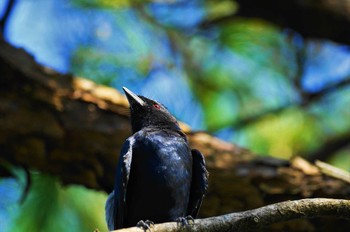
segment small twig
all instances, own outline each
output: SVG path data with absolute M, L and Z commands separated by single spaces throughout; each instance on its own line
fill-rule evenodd
M 6 9 L 3 16 L 0 21 L 0 32 L 3 34 L 4 33 L 6 24 L 11 12 L 12 12 L 12 10 L 15 4 L 16 0 L 8 0 L 8 2 L 6 8 Z
M 156 224 L 151 228 L 151 231 L 158 232 L 165 231 L 169 232 L 182 231 L 205 231 L 209 232 L 224 231 L 254 231 L 267 226 L 278 222 L 301 218 L 332 217 L 350 220 L 350 200 L 329 199 L 323 198 L 316 198 L 312 199 L 306 199 L 291 201 L 287 201 L 266 206 L 257 209 L 214 217 L 203 219 L 196 219 L 193 225 L 189 227 L 180 227 L 176 222 Z M 144 231 L 137 227 L 133 227 L 125 229 L 117 230 L 119 232 L 139 232 Z
M 318 160 L 315 163 L 316 166 L 320 168 L 321 172 L 325 174 L 326 175 L 342 180 L 350 184 L 350 172 L 340 169 L 334 166 L 328 164 Z
M 310 161 L 314 161 L 318 160 L 325 161 L 330 160 L 328 159 L 337 152 L 345 148 L 350 145 L 350 133 L 346 133 L 341 135 L 334 138 L 332 138 L 322 143 L 322 145 L 320 146 L 314 151 L 307 154 L 301 154 L 301 156 L 306 157 Z
M 29 170 L 25 165 L 21 165 L 23 169 L 25 174 L 25 178 L 26 182 L 25 183 L 25 187 L 23 191 L 19 200 L 19 203 L 22 204 L 23 204 L 29 193 L 30 189 L 32 185 L 32 181 L 31 174 Z

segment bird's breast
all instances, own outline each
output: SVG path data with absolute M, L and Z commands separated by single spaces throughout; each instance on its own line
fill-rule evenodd
M 184 149 L 171 149 L 159 147 L 156 149 L 151 149 L 147 151 L 143 149 L 134 153 L 133 158 L 132 164 L 132 168 L 131 172 L 135 172 L 138 173 L 138 177 L 142 183 L 152 187 L 173 188 L 190 181 L 191 179 L 191 168 L 192 160 L 188 150 L 188 152 Z
M 150 219 L 156 221 L 167 221 L 174 220 L 179 217 L 185 216 L 188 204 L 192 175 L 192 157 L 187 142 L 177 138 L 158 138 L 155 136 L 150 138 L 145 138 L 134 147 L 128 187 L 127 192 L 127 203 L 129 206 L 129 210 L 138 210 L 138 216 L 143 219 Z M 154 210 L 140 211 L 140 206 L 143 208 L 149 208 Z

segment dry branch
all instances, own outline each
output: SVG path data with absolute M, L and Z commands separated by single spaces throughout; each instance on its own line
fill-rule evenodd
M 175 222 L 169 223 L 155 224 L 151 229 L 152 232 L 174 232 L 185 231 L 208 232 L 237 231 L 261 231 L 269 225 L 280 222 L 301 218 L 330 217 L 340 218 L 350 220 L 350 200 L 342 200 L 319 198 L 314 199 L 306 199 L 291 201 L 287 201 L 266 206 L 257 209 L 214 217 L 203 219 L 196 219 L 193 225 L 185 229 Z M 133 227 L 131 228 L 116 230 L 116 232 L 139 232 L 144 231 L 137 227 Z

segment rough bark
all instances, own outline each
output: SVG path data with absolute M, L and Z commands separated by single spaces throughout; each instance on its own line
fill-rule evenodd
M 63 184 L 79 184 L 91 188 L 108 192 L 113 188 L 114 172 L 121 144 L 130 133 L 127 101 L 120 93 L 111 88 L 97 85 L 88 80 L 58 73 L 36 63 L 32 56 L 21 49 L 15 48 L 2 40 L 0 40 L 0 166 L 9 163 L 16 166 L 23 166 L 57 176 Z M 224 142 L 204 132 L 192 132 L 183 124 L 184 129 L 188 136 L 192 147 L 199 149 L 204 153 L 210 174 L 209 192 L 202 206 L 201 216 L 205 217 L 256 208 L 271 203 L 308 197 L 350 198 L 350 184 L 335 175 L 326 175 L 317 167 L 301 159 L 296 159 L 290 162 L 271 158 L 258 158 L 248 151 L 235 145 Z M 301 228 L 308 228 L 301 231 L 309 231 L 322 225 L 322 229 L 334 225 L 332 219 L 326 220 L 302 220 L 288 224 L 276 225 L 291 231 L 297 231 Z M 346 221 L 338 221 L 337 225 L 346 231 L 350 230 L 350 224 Z
M 315 199 L 306 199 L 291 201 L 287 201 L 266 206 L 257 209 L 214 217 L 203 219 L 196 219 L 191 225 L 186 227 L 182 226 L 175 222 L 169 223 L 156 224 L 150 227 L 152 232 L 176 232 L 185 231 L 208 232 L 219 232 L 226 231 L 237 232 L 242 231 L 246 232 L 251 231 L 271 231 L 266 227 L 275 223 L 300 218 L 332 217 L 350 220 L 350 200 L 341 200 L 317 198 Z M 145 231 L 137 227 L 117 230 L 114 232 L 138 232 Z

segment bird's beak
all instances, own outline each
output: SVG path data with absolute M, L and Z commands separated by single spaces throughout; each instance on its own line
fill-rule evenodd
M 145 101 L 144 101 L 134 93 L 125 87 L 123 87 L 123 89 L 125 93 L 127 98 L 130 105 L 131 106 L 135 104 L 136 103 L 142 106 L 145 106 L 146 105 Z

